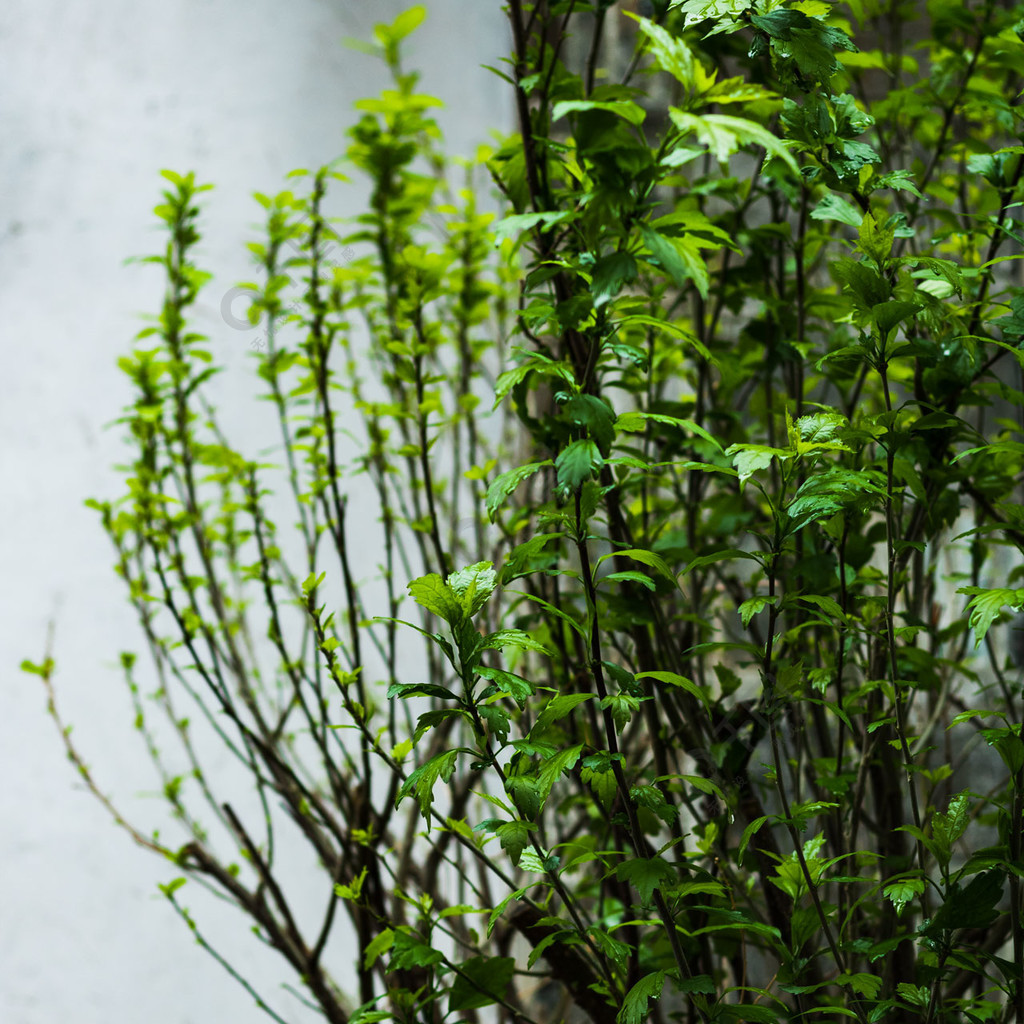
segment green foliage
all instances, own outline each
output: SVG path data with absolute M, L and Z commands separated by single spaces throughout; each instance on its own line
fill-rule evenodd
M 132 835 L 175 862 L 172 901 L 183 871 L 230 898 L 293 968 L 329 1021 L 557 1020 L 714 1022 L 823 1020 L 965 1022 L 1024 1020 L 1024 752 L 1019 648 L 1008 627 L 1024 605 L 1017 554 L 1024 554 L 1024 289 L 1018 212 L 1024 197 L 1024 6 L 986 3 L 661 2 L 643 17 L 617 3 L 508 3 L 514 50 L 499 73 L 516 98 L 519 128 L 455 177 L 415 75 L 402 71 L 399 45 L 424 16 L 414 7 L 364 45 L 391 66 L 395 88 L 359 104 L 346 159 L 372 186 L 366 213 L 337 227 L 321 211 L 341 173 L 326 167 L 261 203 L 267 218 L 253 312 L 267 325 L 253 361 L 283 443 L 267 460 L 241 455 L 222 434 L 208 399 L 214 343 L 190 329 L 191 308 L 209 276 L 194 266 L 201 190 L 193 176 L 165 175 L 165 304 L 122 363 L 136 396 L 122 419 L 134 449 L 121 499 L 95 503 L 153 655 L 152 701 L 140 700 L 134 655 L 122 657 L 135 717 L 186 845 Z M 333 896 L 316 923 L 297 916 L 275 855 L 278 829 L 310 844 Z M 212 746 L 251 776 L 253 800 L 233 808 L 208 765 Z M 328 941 L 345 914 L 360 952 L 353 977 Z M 491 180 L 500 214 L 482 213 L 475 195 Z M 22 666 L 51 686 L 52 659 Z M 91 789 L 99 793 L 65 731 L 66 750 Z

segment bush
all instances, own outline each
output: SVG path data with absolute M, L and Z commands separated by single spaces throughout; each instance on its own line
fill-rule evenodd
M 191 878 L 228 898 L 295 971 L 312 1007 L 332 1022 L 476 1020 L 485 1007 L 500 1020 L 687 1021 L 1023 1021 L 1021 678 L 1000 625 L 1024 605 L 1019 554 L 1024 548 L 1024 291 L 1020 284 L 1022 6 L 973 3 L 653 2 L 644 17 L 611 2 L 508 2 L 514 49 L 501 74 L 515 96 L 521 130 L 460 171 L 446 165 L 430 99 L 400 66 L 399 44 L 424 15 L 418 7 L 376 30 L 374 47 L 393 69 L 394 88 L 360 105 L 346 160 L 372 183 L 367 213 L 340 227 L 323 213 L 339 171 L 300 172 L 293 190 L 259 198 L 267 219 L 251 293 L 259 387 L 282 432 L 273 457 L 241 454 L 220 431 L 207 387 L 218 366 L 188 314 L 208 276 L 194 265 L 201 190 L 193 175 L 165 174 L 164 309 L 120 363 L 136 394 L 123 419 L 135 451 L 122 499 L 96 502 L 152 656 L 145 674 L 121 654 L 136 717 L 182 841 L 144 834 L 107 803 L 117 822 L 179 869 L 163 891 L 204 942 L 179 890 Z M 330 896 L 314 913 L 297 909 L 287 851 L 312 850 Z M 476 205 L 485 169 L 501 197 L 500 219 Z M 335 938 L 347 929 L 359 949 L 352 977 Z M 98 796 L 87 766 L 64 732 L 68 754 Z M 24 666 L 51 684 L 52 659 Z

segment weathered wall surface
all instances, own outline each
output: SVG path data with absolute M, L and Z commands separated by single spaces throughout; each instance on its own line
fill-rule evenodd
M 141 648 L 139 632 L 111 570 L 112 552 L 84 498 L 119 494 L 113 464 L 123 457 L 118 428 L 106 429 L 128 396 L 115 364 L 140 326 L 139 314 L 157 310 L 161 284 L 155 268 L 122 264 L 163 244 L 150 211 L 159 198 L 159 168 L 190 169 L 217 186 L 206 203 L 204 264 L 218 275 L 198 313 L 230 368 L 219 385 L 226 400 L 254 391 L 244 351 L 247 335 L 224 325 L 219 306 L 223 292 L 252 273 L 244 247 L 261 215 L 249 192 L 277 190 L 289 169 L 326 162 L 342 152 L 352 102 L 385 86 L 383 71 L 372 59 L 342 48 L 343 35 L 367 37 L 373 25 L 412 5 L 405 0 L 111 0 L 102 3 L 8 0 L 0 8 L 0 372 L 0 760 L 0 1018 L 5 1024 L 246 1022 L 267 1020 L 228 976 L 198 947 L 155 888 L 175 871 L 134 847 L 82 790 L 62 754 L 39 684 L 16 670 L 22 657 L 41 658 L 48 619 L 55 616 L 59 690 L 63 708 L 102 788 L 155 828 L 164 814 L 141 745 L 131 731 L 131 712 L 115 666 L 119 650 Z M 409 65 L 424 69 L 423 88 L 447 101 L 441 120 L 453 152 L 469 155 L 494 125 L 512 123 L 504 83 L 479 66 L 497 63 L 505 48 L 505 25 L 498 0 L 429 0 L 430 16 L 409 47 Z M 204 919 L 212 940 L 254 972 L 290 1021 L 304 1017 L 297 1004 L 277 987 L 284 974 L 228 913 Z

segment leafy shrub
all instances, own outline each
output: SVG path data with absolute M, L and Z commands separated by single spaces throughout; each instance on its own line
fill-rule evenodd
M 360 104 L 346 158 L 373 186 L 366 214 L 338 228 L 322 212 L 336 168 L 300 175 L 295 190 L 258 198 L 267 215 L 252 314 L 266 325 L 254 355 L 261 389 L 280 424 L 282 443 L 270 459 L 241 454 L 221 433 L 206 390 L 217 363 L 187 317 L 206 276 L 192 261 L 199 234 L 196 178 L 167 173 L 164 308 L 121 364 L 137 395 L 123 418 L 135 450 L 122 499 L 96 502 L 153 658 L 144 684 L 132 653 L 121 655 L 136 714 L 184 845 L 125 826 L 184 873 L 163 890 L 204 942 L 178 891 L 192 877 L 234 902 L 290 965 L 328 1021 L 475 1019 L 486 1006 L 500 1019 L 617 1021 L 1024 1021 L 1021 887 L 1024 774 L 1019 669 L 995 627 L 1021 608 L 1024 290 L 1020 284 L 1022 6 L 1006 3 L 657 2 L 642 16 L 610 2 L 508 2 L 514 51 L 499 73 L 514 92 L 521 130 L 461 172 L 447 168 L 431 106 L 399 63 L 399 44 L 423 16 L 416 8 L 375 33 L 395 88 Z M 278 849 L 308 843 L 333 893 L 317 915 L 298 914 Z M 506 207 L 498 218 L 476 204 L 485 168 Z M 354 978 L 333 940 L 345 919 L 359 950 Z M 87 768 L 65 733 L 69 755 L 98 794 Z M 226 751 L 236 775 L 206 767 Z M 51 685 L 52 659 L 30 669 Z

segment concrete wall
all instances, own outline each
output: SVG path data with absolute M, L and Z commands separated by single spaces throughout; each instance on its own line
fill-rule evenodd
M 140 326 L 139 315 L 157 310 L 162 287 L 156 269 L 122 264 L 163 244 L 150 211 L 159 198 L 159 168 L 191 169 L 217 186 L 206 202 L 204 265 L 219 275 L 198 313 L 230 368 L 222 395 L 248 397 L 254 389 L 243 355 L 247 336 L 223 324 L 219 296 L 251 272 L 244 245 L 261 217 L 250 191 L 275 191 L 294 166 L 316 166 L 340 154 L 352 102 L 386 84 L 374 60 L 341 47 L 343 35 L 368 36 L 373 24 L 411 5 L 401 0 L 108 0 L 102 3 L 7 0 L 0 8 L 0 580 L 0 760 L 0 1020 L 5 1024 L 244 1023 L 268 1019 L 192 938 L 155 887 L 176 873 L 118 831 L 65 762 L 39 683 L 16 669 L 22 658 L 41 659 L 48 619 L 56 619 L 57 683 L 64 713 L 101 787 L 142 820 L 158 826 L 164 813 L 131 723 L 132 714 L 115 666 L 119 650 L 142 648 L 139 632 L 111 570 L 112 552 L 84 498 L 120 494 L 112 465 L 124 456 L 118 428 L 107 429 L 128 396 L 115 364 Z M 428 0 L 432 13 L 409 47 L 409 65 L 424 69 L 424 88 L 448 101 L 441 119 L 453 151 L 470 155 L 492 126 L 512 123 L 506 86 L 479 65 L 496 64 L 505 50 L 505 23 L 499 0 Z M 212 914 L 200 918 L 220 947 L 261 979 L 261 988 L 290 1022 L 313 1018 L 277 986 L 286 973 L 246 933 L 240 917 Z M 184 889 L 185 906 L 206 905 Z

